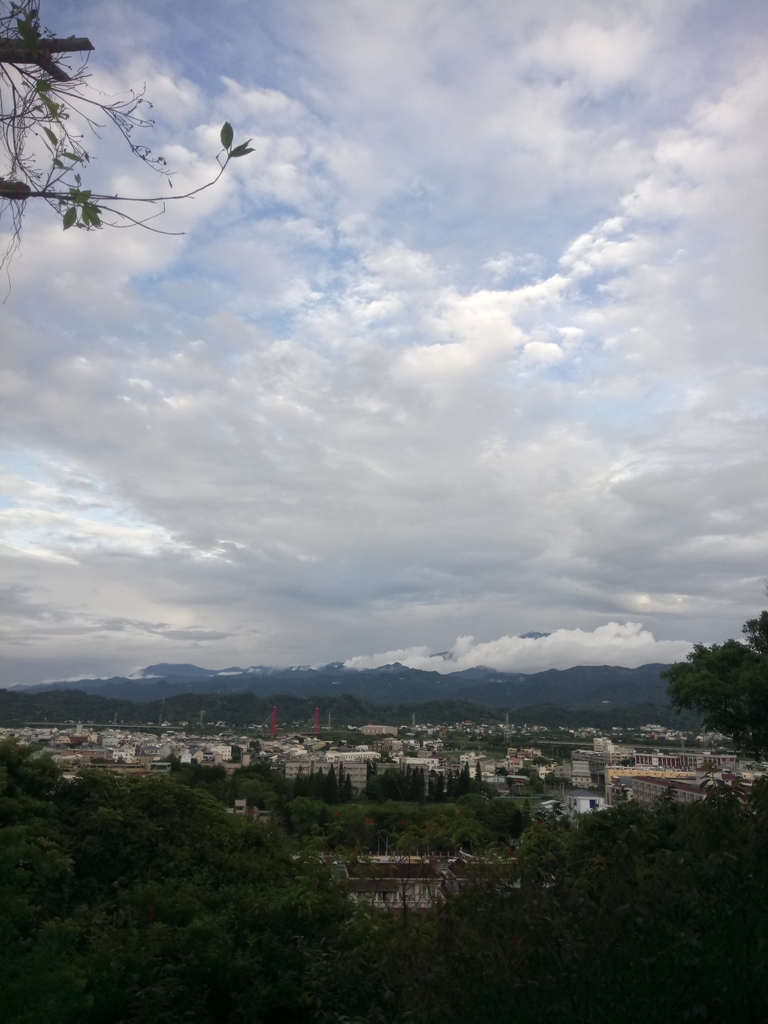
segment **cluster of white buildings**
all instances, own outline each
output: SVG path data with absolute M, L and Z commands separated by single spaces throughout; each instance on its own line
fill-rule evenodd
M 170 756 L 177 757 L 182 764 L 196 763 L 210 765 L 222 764 L 236 769 L 242 762 L 232 763 L 233 747 L 241 737 L 210 737 L 190 735 L 179 731 L 155 733 L 117 727 L 96 730 L 78 723 L 70 727 L 32 727 L 0 729 L 0 738 L 16 738 L 19 742 L 37 744 L 53 756 L 56 761 L 71 773 L 89 765 L 101 767 L 120 773 L 164 772 L 170 770 Z M 242 737 L 241 743 L 247 747 L 249 740 Z M 244 757 L 245 764 L 249 759 L 247 753 Z
M 735 752 L 695 749 L 672 751 L 642 751 L 615 744 L 607 737 L 595 736 L 592 749 L 574 750 L 570 761 L 553 767 L 553 775 L 576 788 L 566 791 L 563 785 L 562 799 L 545 801 L 540 805 L 543 811 L 553 811 L 558 803 L 562 812 L 571 816 L 598 811 L 622 801 L 633 800 L 650 808 L 664 796 L 680 803 L 692 803 L 705 799 L 709 787 L 714 785 L 749 788 L 756 779 L 765 776 L 768 765 L 739 759 Z M 657 727 L 647 726 L 646 732 Z
M 170 771 L 172 756 L 183 764 L 222 765 L 229 774 L 256 759 L 284 772 L 287 780 L 333 770 L 341 782 L 349 778 L 354 796 L 363 793 L 370 773 L 393 769 L 405 772 L 423 771 L 424 779 L 465 769 L 504 796 L 530 787 L 532 778 L 559 785 L 561 798 L 540 804 L 545 811 L 558 809 L 571 816 L 597 811 L 628 799 L 650 806 L 665 795 L 685 804 L 704 799 L 708 785 L 748 786 L 765 774 L 768 766 L 739 759 L 734 752 L 710 749 L 640 750 L 617 743 L 591 729 L 592 747 L 572 750 L 570 760 L 559 762 L 542 757 L 541 749 L 534 747 L 509 747 L 505 757 L 492 757 L 480 750 L 463 751 L 457 760 L 444 756 L 444 727 L 432 729 L 431 738 L 419 739 L 412 733 L 394 726 L 368 725 L 359 730 L 366 742 L 355 745 L 331 745 L 314 734 L 262 738 L 258 755 L 249 754 L 250 738 L 224 733 L 217 736 L 197 736 L 178 730 L 148 732 L 121 727 L 99 728 L 74 724 L 61 727 L 30 727 L 0 730 L 0 738 L 11 737 L 43 747 L 72 775 L 89 764 L 120 773 L 138 774 Z M 662 728 L 650 724 L 641 730 L 652 737 Z M 240 760 L 233 761 L 234 746 L 241 747 Z

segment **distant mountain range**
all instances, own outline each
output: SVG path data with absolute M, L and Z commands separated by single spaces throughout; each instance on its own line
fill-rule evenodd
M 192 665 L 163 663 L 145 667 L 130 678 L 88 679 L 14 688 L 12 692 L 39 693 L 55 690 L 77 690 L 84 693 L 142 703 L 183 694 L 221 694 L 249 693 L 259 697 L 284 695 L 298 698 L 352 696 L 372 704 L 411 704 L 437 700 L 465 701 L 506 710 L 549 704 L 572 708 L 604 708 L 610 704 L 626 707 L 647 703 L 667 705 L 667 684 L 660 674 L 669 665 L 649 664 L 633 669 L 614 666 L 584 666 L 524 674 L 477 668 L 447 674 L 408 668 L 398 663 L 367 670 L 346 669 L 341 662 L 319 667 L 272 668 L 265 666 L 211 670 Z
M 182 693 L 165 699 L 140 702 L 67 689 L 30 693 L 20 689 L 0 690 L 0 725 L 84 723 L 146 725 L 196 723 L 223 724 L 230 728 L 269 727 L 273 705 L 278 704 L 277 726 L 306 731 L 313 728 L 317 704 L 321 705 L 321 720 L 324 728 L 329 718 L 337 729 L 372 722 L 394 725 L 409 723 L 414 717 L 418 723 L 472 721 L 503 722 L 508 711 L 469 701 L 448 699 L 415 703 L 371 703 L 349 694 L 325 697 L 258 696 L 250 692 L 219 694 Z M 647 703 L 635 704 L 628 708 L 609 702 L 598 707 L 566 708 L 550 703 L 514 710 L 514 721 L 552 727 L 564 726 L 574 728 L 585 725 L 606 729 L 616 726 L 628 728 L 652 722 L 679 728 L 698 728 L 695 716 L 678 715 L 670 707 Z

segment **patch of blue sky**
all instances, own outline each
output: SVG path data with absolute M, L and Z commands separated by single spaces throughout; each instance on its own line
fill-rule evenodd
M 27 452 L 10 450 L 5 452 L 0 458 L 0 466 L 4 471 L 34 482 L 43 482 L 48 479 L 43 470 L 44 463 L 38 453 L 31 454 Z
M 125 528 L 130 530 L 145 529 L 149 524 L 140 518 L 133 509 L 126 507 L 116 507 L 112 505 L 94 505 L 78 511 L 78 519 L 105 526 Z
M 210 258 L 209 246 L 215 247 L 225 235 L 217 228 L 199 232 L 191 243 L 166 270 L 134 277 L 134 287 L 146 298 L 164 299 L 169 285 L 194 283 L 196 289 L 187 296 L 184 306 L 185 311 L 201 316 L 208 315 L 221 304 L 222 296 L 243 288 L 239 272 L 224 262 L 218 264 Z M 303 241 L 292 246 L 287 243 L 276 252 L 278 256 L 295 263 L 297 272 L 311 279 L 342 271 L 356 253 L 349 245 L 322 245 Z M 240 222 L 245 227 L 268 221 L 279 230 L 281 226 L 279 219 L 263 216 Z
M 613 267 L 603 269 L 597 268 L 590 275 L 579 279 L 577 283 L 575 301 L 591 310 L 596 310 L 615 301 L 615 297 L 610 292 L 611 283 L 628 276 L 637 269 L 633 266 L 619 267 Z

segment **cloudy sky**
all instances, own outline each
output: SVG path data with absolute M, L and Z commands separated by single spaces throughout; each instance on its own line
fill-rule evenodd
M 397 656 L 416 665 L 445 650 L 451 666 L 484 663 L 523 670 L 580 663 L 636 664 L 681 657 L 691 641 L 723 640 L 761 607 L 768 567 L 766 167 L 768 86 L 768 7 L 763 0 L 324 0 L 175 0 L 44 2 L 43 18 L 59 34 L 91 37 L 93 84 L 109 92 L 146 83 L 156 122 L 149 141 L 175 171 L 176 193 L 208 180 L 225 118 L 254 148 L 212 191 L 174 207 L 158 225 L 183 237 L 138 231 L 63 232 L 48 208 L 29 209 L 0 320 L 3 437 L 0 572 L 5 639 L 2 684 L 89 674 L 110 675 L 162 660 L 210 666 L 312 663 L 349 659 L 361 667 Z M 98 188 L 148 196 L 163 186 L 106 131 L 91 144 L 90 182 Z M 558 633 L 547 642 L 507 640 L 528 629 Z

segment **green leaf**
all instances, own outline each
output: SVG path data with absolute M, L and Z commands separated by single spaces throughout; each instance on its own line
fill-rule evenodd
M 44 126 L 43 129 L 48 139 L 54 147 L 58 147 L 58 140 L 55 134 L 48 128 Z
M 229 157 L 234 158 L 241 157 L 255 150 L 247 145 L 251 141 L 249 138 L 248 142 L 239 145 L 229 152 Z
M 18 18 L 16 23 L 20 36 L 32 55 L 37 57 L 38 49 L 38 44 L 40 36 L 34 13 L 32 11 L 24 18 Z
M 83 206 L 82 213 L 82 220 L 86 225 L 94 227 L 100 227 L 101 223 L 99 215 L 100 210 L 95 204 L 87 204 Z
M 229 122 L 225 122 L 220 133 L 220 139 L 223 148 L 228 151 L 232 145 L 233 139 L 233 130 L 232 126 Z
M 75 207 L 70 207 L 63 216 L 63 229 L 66 230 L 75 224 L 77 215 L 77 211 Z
M 64 170 L 65 166 L 60 159 L 54 157 L 52 163 L 55 168 Z
M 51 83 L 45 80 L 40 79 L 35 85 L 35 89 L 38 94 L 48 93 L 51 88 Z
M 75 162 L 84 162 L 82 157 L 78 155 L 68 151 L 63 151 L 61 155 L 65 158 Z

